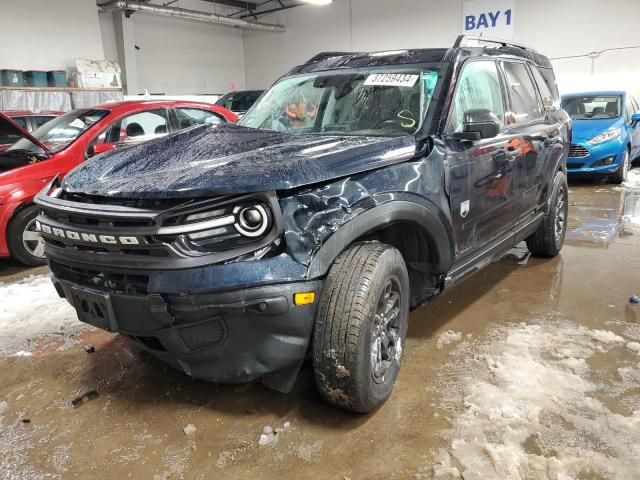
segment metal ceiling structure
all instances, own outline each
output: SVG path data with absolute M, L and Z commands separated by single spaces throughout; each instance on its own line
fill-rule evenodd
M 228 16 L 203 11 L 187 9 L 169 6 L 170 1 L 162 5 L 153 3 L 149 1 L 119 0 L 110 0 L 106 2 L 97 4 L 98 10 L 104 12 L 119 10 L 125 11 L 129 15 L 136 12 L 181 18 L 189 20 L 222 25 L 245 29 L 278 32 L 284 32 L 286 29 L 283 25 L 250 21 L 243 18 L 236 18 L 232 15 Z M 201 0 L 211 3 L 232 7 L 231 3 L 238 4 L 241 12 L 253 12 L 259 7 L 265 4 L 256 4 L 252 2 L 229 0 Z M 259 15 L 259 12 L 251 16 Z

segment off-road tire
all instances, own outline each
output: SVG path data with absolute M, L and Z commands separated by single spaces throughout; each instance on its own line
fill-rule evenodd
M 19 211 L 10 221 L 7 230 L 7 242 L 10 254 L 17 261 L 27 266 L 41 266 L 46 264 L 46 259 L 34 256 L 25 246 L 23 242 L 23 233 L 28 226 L 38 215 L 38 208 L 35 206 L 29 206 Z
M 550 258 L 558 255 L 564 243 L 566 233 L 568 213 L 568 188 L 566 178 L 563 172 L 558 172 L 555 176 L 545 209 L 543 221 L 539 227 L 526 241 L 527 246 L 533 256 Z M 563 226 L 559 228 L 560 220 Z
M 406 334 L 409 309 L 409 279 L 405 262 L 400 252 L 391 246 L 377 242 L 355 243 L 337 257 L 327 276 L 317 311 L 312 344 L 312 353 L 316 384 L 322 396 L 330 403 L 341 408 L 362 413 L 369 412 L 383 403 L 391 393 L 398 374 Z M 382 324 L 380 312 L 383 305 L 390 305 L 396 294 L 390 294 L 391 289 L 398 292 L 397 308 L 392 308 L 398 314 L 388 324 L 396 324 L 397 335 L 383 337 L 387 339 L 394 338 L 395 342 L 384 341 L 384 345 L 396 345 L 393 353 L 383 362 L 373 361 L 372 352 L 387 350 L 377 342 L 379 336 L 374 334 L 383 330 L 375 326 Z M 374 364 L 385 368 L 379 368 L 377 378 Z M 389 302 L 383 302 L 382 298 L 389 298 Z
M 624 156 L 620 166 L 616 172 L 609 177 L 610 182 L 616 184 L 620 184 L 624 182 L 627 178 L 628 172 L 631 167 L 630 155 L 628 149 L 625 149 Z

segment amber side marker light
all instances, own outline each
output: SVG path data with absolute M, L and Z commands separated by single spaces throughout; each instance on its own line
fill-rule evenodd
M 302 293 L 295 293 L 294 296 L 294 303 L 296 306 L 307 305 L 314 303 L 315 299 L 315 292 L 304 292 Z

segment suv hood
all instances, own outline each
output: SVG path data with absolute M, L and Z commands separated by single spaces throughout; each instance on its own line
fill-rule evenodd
M 612 119 L 582 120 L 573 120 L 573 137 L 574 141 L 587 141 L 608 130 L 614 128 L 619 128 L 623 126 L 625 122 L 624 118 L 620 117 Z
M 32 135 L 27 131 L 20 126 L 10 118 L 0 112 L 0 134 L 3 135 L 10 134 L 19 136 L 27 139 L 39 147 L 50 156 L 52 152 L 48 148 Z
M 416 144 L 413 136 L 391 137 L 368 137 L 300 135 L 253 129 L 230 124 L 222 124 L 215 126 L 199 126 L 150 142 L 118 151 L 108 152 L 78 167 L 65 177 L 63 188 L 70 192 L 110 197 L 129 198 L 154 197 L 173 198 L 244 193 L 274 190 L 285 190 L 349 175 L 408 160 L 415 155 Z

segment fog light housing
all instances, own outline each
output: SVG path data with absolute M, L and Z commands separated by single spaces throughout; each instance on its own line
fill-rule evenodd
M 592 164 L 592 167 L 597 167 L 606 166 L 614 164 L 615 160 L 615 156 L 611 156 L 597 161 Z
M 294 305 L 299 306 L 313 304 L 315 300 L 315 292 L 303 292 L 299 293 L 294 293 Z

